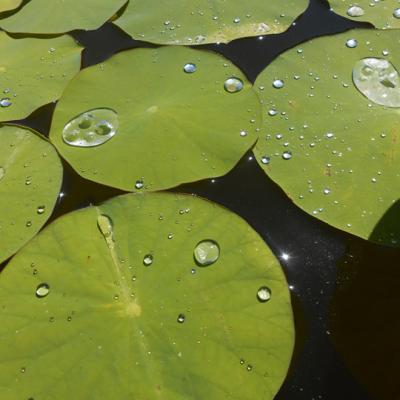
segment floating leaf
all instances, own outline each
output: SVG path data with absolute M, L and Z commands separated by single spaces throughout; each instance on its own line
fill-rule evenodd
M 5 32 L 0 32 L 0 53 L 5 55 L 0 62 L 0 121 L 4 121 L 25 118 L 37 108 L 52 101 L 57 100 L 70 79 L 79 71 L 81 59 L 81 49 L 71 37 L 66 36 L 48 39 L 26 38 L 15 39 L 10 37 Z
M 76 29 L 93 30 L 98 28 L 111 18 L 128 0 L 35 0 L 29 2 L 17 13 L 0 21 L 1 28 L 9 32 L 19 33 L 42 34 L 55 34 L 68 32 Z
M 0 12 L 8 11 L 11 10 L 15 9 L 20 6 L 20 5 L 22 2 L 22 0 L 1 0 L 0 7 Z
M 49 143 L 30 131 L 16 126 L 1 126 L 0 131 L 0 234 L 1 239 L 0 254 L 0 262 L 8 258 L 37 233 L 50 216 L 56 202 L 62 179 L 62 168 L 60 160 L 54 148 Z
M 372 240 L 392 245 L 400 245 L 400 232 L 397 225 L 400 215 L 398 206 L 395 218 L 385 219 L 384 224 L 380 223 L 386 212 L 393 207 L 400 196 L 399 98 L 400 84 L 398 73 L 400 66 L 400 44 L 398 31 L 355 30 L 333 36 L 315 39 L 285 53 L 277 59 L 257 78 L 256 85 L 263 100 L 265 132 L 260 138 L 255 149 L 257 160 L 271 178 L 281 186 L 298 206 L 314 216 L 336 227 L 366 239 L 373 235 Z M 374 231 L 379 222 L 380 231 Z
M 158 49 L 140 49 L 123 52 L 104 63 L 82 70 L 67 88 L 56 108 L 50 135 L 51 139 L 61 154 L 79 174 L 88 179 L 125 190 L 153 190 L 169 188 L 184 183 L 227 173 L 254 143 L 256 136 L 255 131 L 262 116 L 257 95 L 242 73 L 225 59 L 214 53 L 172 46 Z M 186 72 L 185 68 L 194 69 L 194 72 Z
M 293 346 L 293 322 L 287 283 L 278 262 L 259 237 L 244 221 L 222 208 L 191 196 L 167 194 L 128 194 L 111 200 L 97 207 L 91 207 L 68 214 L 51 224 L 14 258 L 0 276 L 1 342 L 0 386 L 4 398 L 52 398 L 60 400 L 70 399 L 71 393 L 78 399 L 86 399 L 92 396 L 110 399 L 172 399 L 176 400 L 213 399 L 272 399 L 280 386 L 288 368 Z M 194 249 L 202 240 L 212 240 L 219 245 L 219 258 L 211 264 L 199 267 L 194 258 Z M 258 293 L 265 285 L 270 290 L 270 300 L 258 299 Z
M 396 0 L 375 1 L 365 0 L 360 0 L 356 3 L 348 0 L 329 0 L 332 10 L 338 14 L 359 22 L 370 22 L 377 28 L 381 28 L 385 29 L 392 28 L 400 28 L 400 3 Z
M 225 43 L 238 38 L 245 37 L 280 33 L 286 30 L 293 22 L 306 8 L 308 4 L 308 0 L 294 0 L 261 2 L 256 0 L 244 2 L 236 0 L 227 1 L 221 0 L 210 2 L 203 0 L 177 0 L 173 2 L 160 2 L 156 0 L 139 0 L 130 1 L 124 13 L 115 23 L 136 39 L 162 44 L 193 45 L 220 42 Z

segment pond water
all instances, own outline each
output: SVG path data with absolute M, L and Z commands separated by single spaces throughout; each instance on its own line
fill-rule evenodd
M 193 193 L 221 204 L 243 217 L 262 237 L 278 257 L 283 266 L 290 286 L 296 321 L 296 347 L 289 374 L 276 399 L 281 400 L 316 400 L 323 399 L 364 400 L 373 399 L 386 400 L 399 398 L 397 367 L 400 357 L 399 341 L 400 327 L 397 316 L 400 303 L 400 295 L 398 290 L 400 250 L 372 244 L 332 228 L 303 212 L 292 203 L 278 186 L 266 177 L 249 152 L 230 173 L 223 177 L 184 185 L 172 190 L 184 193 Z M 284 34 L 237 40 L 227 45 L 205 45 L 200 47 L 219 52 L 236 64 L 252 82 L 263 69 L 279 54 L 285 50 L 316 36 L 344 31 L 359 26 L 368 27 L 368 24 L 357 24 L 333 14 L 322 0 L 314 0 L 304 15 Z M 86 47 L 83 58 L 83 67 L 99 63 L 118 51 L 138 47 L 155 47 L 150 44 L 133 40 L 113 24 L 106 24 L 96 32 L 74 32 L 74 37 Z M 124 192 L 84 180 L 65 163 L 64 183 L 58 205 L 50 221 L 67 212 L 108 199 Z M 54 104 L 42 107 L 23 122 L 47 135 Z M 268 288 L 260 288 L 260 301 L 268 301 Z M 48 293 L 48 285 L 39 289 L 39 295 L 44 296 Z M 192 73 L 196 65 L 185 65 L 185 72 Z M 229 82 L 228 88 L 237 88 L 237 82 Z

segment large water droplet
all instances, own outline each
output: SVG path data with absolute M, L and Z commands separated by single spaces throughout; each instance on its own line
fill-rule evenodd
M 48 284 L 46 283 L 42 283 L 38 285 L 35 292 L 37 297 L 40 298 L 46 297 L 49 293 L 50 292 L 50 288 Z
M 388 60 L 376 58 L 367 58 L 357 61 L 353 69 L 353 82 L 358 90 L 371 101 L 377 104 L 389 107 L 400 107 L 400 81 L 398 72 L 392 64 Z
M 72 146 L 83 147 L 91 147 L 100 145 L 111 139 L 117 132 L 119 124 L 118 116 L 116 112 L 107 108 L 100 108 L 87 111 L 79 115 L 68 122 L 63 129 L 62 135 L 64 142 Z
M 347 11 L 347 15 L 351 17 L 359 17 L 364 15 L 364 9 L 358 6 L 350 6 Z
M 207 266 L 212 264 L 218 260 L 220 254 L 220 250 L 218 245 L 215 241 L 211 240 L 203 240 L 197 244 L 194 250 L 194 257 L 197 263 L 202 266 Z
M 272 85 L 273 85 L 274 88 L 279 89 L 283 88 L 284 87 L 284 83 L 281 79 L 278 79 L 274 80 Z
M 267 286 L 263 286 L 259 288 L 257 292 L 257 299 L 261 302 L 267 302 L 271 297 L 271 291 Z
M 106 215 L 100 214 L 97 218 L 97 224 L 100 231 L 105 238 L 110 238 L 108 237 L 112 236 L 113 230 L 113 226 L 111 218 L 110 218 Z
M 184 65 L 183 69 L 185 73 L 192 73 L 196 72 L 197 68 L 195 64 L 191 63 L 188 63 Z
M 394 17 L 400 19 L 400 8 L 398 8 L 394 10 L 393 15 Z
M 232 93 L 238 92 L 242 90 L 243 88 L 243 81 L 240 79 L 235 77 L 231 77 L 226 80 L 224 84 L 224 88 L 227 92 Z

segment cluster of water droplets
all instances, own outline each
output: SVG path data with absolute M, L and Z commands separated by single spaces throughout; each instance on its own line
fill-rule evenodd
M 79 147 L 92 147 L 101 145 L 110 140 L 118 131 L 119 123 L 118 114 L 114 111 L 108 108 L 97 108 L 85 112 L 70 120 L 65 126 L 62 133 L 62 137 L 64 142 L 69 145 Z

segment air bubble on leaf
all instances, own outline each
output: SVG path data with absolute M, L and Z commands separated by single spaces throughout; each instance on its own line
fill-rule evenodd
M 99 108 L 87 111 L 70 120 L 65 126 L 62 133 L 62 137 L 64 142 L 69 145 L 79 147 L 91 147 L 98 146 L 110 140 L 118 131 L 119 121 L 117 113 L 111 109 L 105 108 Z
M 219 246 L 215 241 L 211 240 L 203 240 L 197 244 L 194 250 L 194 257 L 197 263 L 201 266 L 207 266 L 212 264 L 216 262 L 220 255 L 220 250 Z
M 257 292 L 257 299 L 261 302 L 266 302 L 270 300 L 271 296 L 271 291 L 267 286 L 263 286 L 259 288 Z
M 377 104 L 389 107 L 400 107 L 400 80 L 398 72 L 392 64 L 388 60 L 376 58 L 365 58 L 356 62 L 353 69 L 353 82 L 357 89 L 366 97 L 371 101 Z
M 226 80 L 224 84 L 224 88 L 227 92 L 231 93 L 235 93 L 241 91 L 243 88 L 243 81 L 240 79 L 235 77 L 231 77 Z
M 45 297 L 49 294 L 50 290 L 50 286 L 46 283 L 42 283 L 37 286 L 35 294 L 36 294 L 36 297 L 41 298 Z

